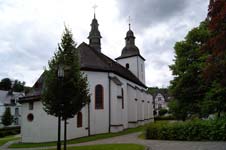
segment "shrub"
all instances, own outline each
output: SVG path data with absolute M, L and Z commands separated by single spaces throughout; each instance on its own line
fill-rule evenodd
M 11 115 L 11 111 L 9 107 L 8 106 L 5 110 L 5 111 L 2 117 L 2 123 L 4 126 L 8 126 L 12 124 L 13 120 L 13 116 Z
M 163 116 L 169 111 L 166 109 L 160 109 L 159 111 L 159 115 L 162 116 Z
M 170 115 L 168 116 L 158 116 L 154 118 L 155 121 L 160 120 L 176 120 L 176 118 L 174 116 Z
M 20 127 L 7 127 L 5 128 L 1 128 L 0 131 L 0 137 L 3 137 L 11 135 L 15 135 L 20 133 Z
M 171 140 L 178 140 L 197 141 L 204 140 L 221 141 L 225 141 L 226 139 L 226 119 L 219 119 L 215 120 L 197 120 L 182 122 L 172 122 L 174 123 L 166 122 L 160 122 L 152 123 L 147 127 L 146 132 L 146 138 L 149 139 Z

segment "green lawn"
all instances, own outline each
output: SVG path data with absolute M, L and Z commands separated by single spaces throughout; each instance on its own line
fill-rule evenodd
M 96 145 L 84 146 L 72 147 L 68 147 L 67 150 L 144 150 L 145 148 L 144 146 L 135 144 L 99 144 L 101 145 Z M 57 150 L 55 149 L 50 149 L 53 150 Z
M 145 130 L 146 126 L 142 126 L 135 128 L 127 129 L 121 132 L 116 133 L 112 133 L 100 134 L 87 137 L 78 138 L 76 139 L 70 140 L 66 143 L 70 144 L 73 144 L 85 142 L 92 141 L 100 139 L 104 139 L 117 136 L 123 135 L 136 132 L 140 132 Z M 9 147 L 12 148 L 30 148 L 37 147 L 52 146 L 56 146 L 56 142 L 50 142 L 46 143 L 21 143 L 13 144 Z
M 8 137 L 0 138 L 0 146 L 1 146 L 8 142 L 9 141 L 21 139 L 19 137 L 11 136 L 6 136 Z

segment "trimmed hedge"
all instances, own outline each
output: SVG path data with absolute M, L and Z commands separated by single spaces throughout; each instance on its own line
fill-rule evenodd
M 168 116 L 158 116 L 154 118 L 155 121 L 160 120 L 176 120 L 176 118 L 174 116 L 170 115 Z
M 20 127 L 4 127 L 6 128 L 1 128 L 0 131 L 0 137 L 3 137 L 11 135 L 15 135 L 20 133 Z
M 164 116 L 167 112 L 168 114 L 168 110 L 167 109 L 163 109 L 163 108 L 159 110 L 159 115 L 162 116 Z
M 162 122 L 152 123 L 147 127 L 146 132 L 146 138 L 149 139 L 170 140 L 177 140 L 198 141 L 202 140 L 221 141 L 225 141 L 226 139 L 226 119 L 220 119 L 216 120 L 198 120 L 182 122 L 175 122 L 169 123 L 171 122 Z

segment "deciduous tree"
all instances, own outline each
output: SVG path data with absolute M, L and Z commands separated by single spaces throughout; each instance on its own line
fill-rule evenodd
M 208 52 L 208 56 L 206 60 L 205 68 L 203 74 L 205 81 L 209 83 L 210 84 L 210 88 L 206 95 L 206 99 L 210 102 L 213 101 L 215 105 L 214 106 L 212 102 L 210 109 L 215 112 L 218 112 L 218 116 L 220 116 L 220 113 L 225 110 L 226 106 L 226 99 L 225 95 L 226 91 L 226 80 L 225 76 L 226 72 L 226 0 L 210 0 L 208 15 L 208 19 L 209 23 L 208 28 L 211 33 L 211 36 L 203 47 L 202 49 L 204 53 Z
M 200 114 L 199 109 L 200 111 L 200 103 L 203 99 L 205 94 L 206 85 L 201 76 L 201 74 L 206 54 L 201 53 L 201 49 L 202 45 L 206 42 L 209 37 L 209 33 L 207 29 L 207 22 L 202 22 L 199 27 L 192 29 L 186 36 L 184 41 L 177 42 L 174 47 L 176 56 L 175 57 L 174 64 L 170 66 L 174 76 L 174 80 L 171 81 L 170 92 L 173 98 L 176 102 L 172 106 L 175 108 L 179 108 L 184 111 L 179 113 L 181 113 L 179 118 L 185 120 L 188 115 L 196 114 Z M 178 109 L 171 109 L 174 110 L 178 111 Z

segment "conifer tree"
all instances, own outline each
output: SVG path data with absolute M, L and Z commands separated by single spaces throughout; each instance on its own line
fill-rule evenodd
M 12 124 L 13 122 L 13 116 L 11 114 L 10 108 L 8 107 L 6 107 L 5 111 L 2 117 L 2 123 L 4 126 L 8 126 Z
M 49 61 L 49 69 L 44 72 L 45 79 L 44 88 L 42 96 L 42 102 L 44 106 L 44 110 L 49 114 L 57 117 L 62 115 L 62 119 L 66 121 L 68 118 L 72 118 L 88 103 L 90 98 L 89 93 L 88 85 L 86 76 L 80 71 L 79 58 L 79 54 L 74 41 L 73 40 L 72 33 L 65 26 L 65 30 L 62 37 L 61 42 L 58 46 L 58 50 L 55 54 L 51 61 Z M 60 84 L 57 75 L 59 65 L 63 65 L 64 71 L 64 76 L 60 82 Z

